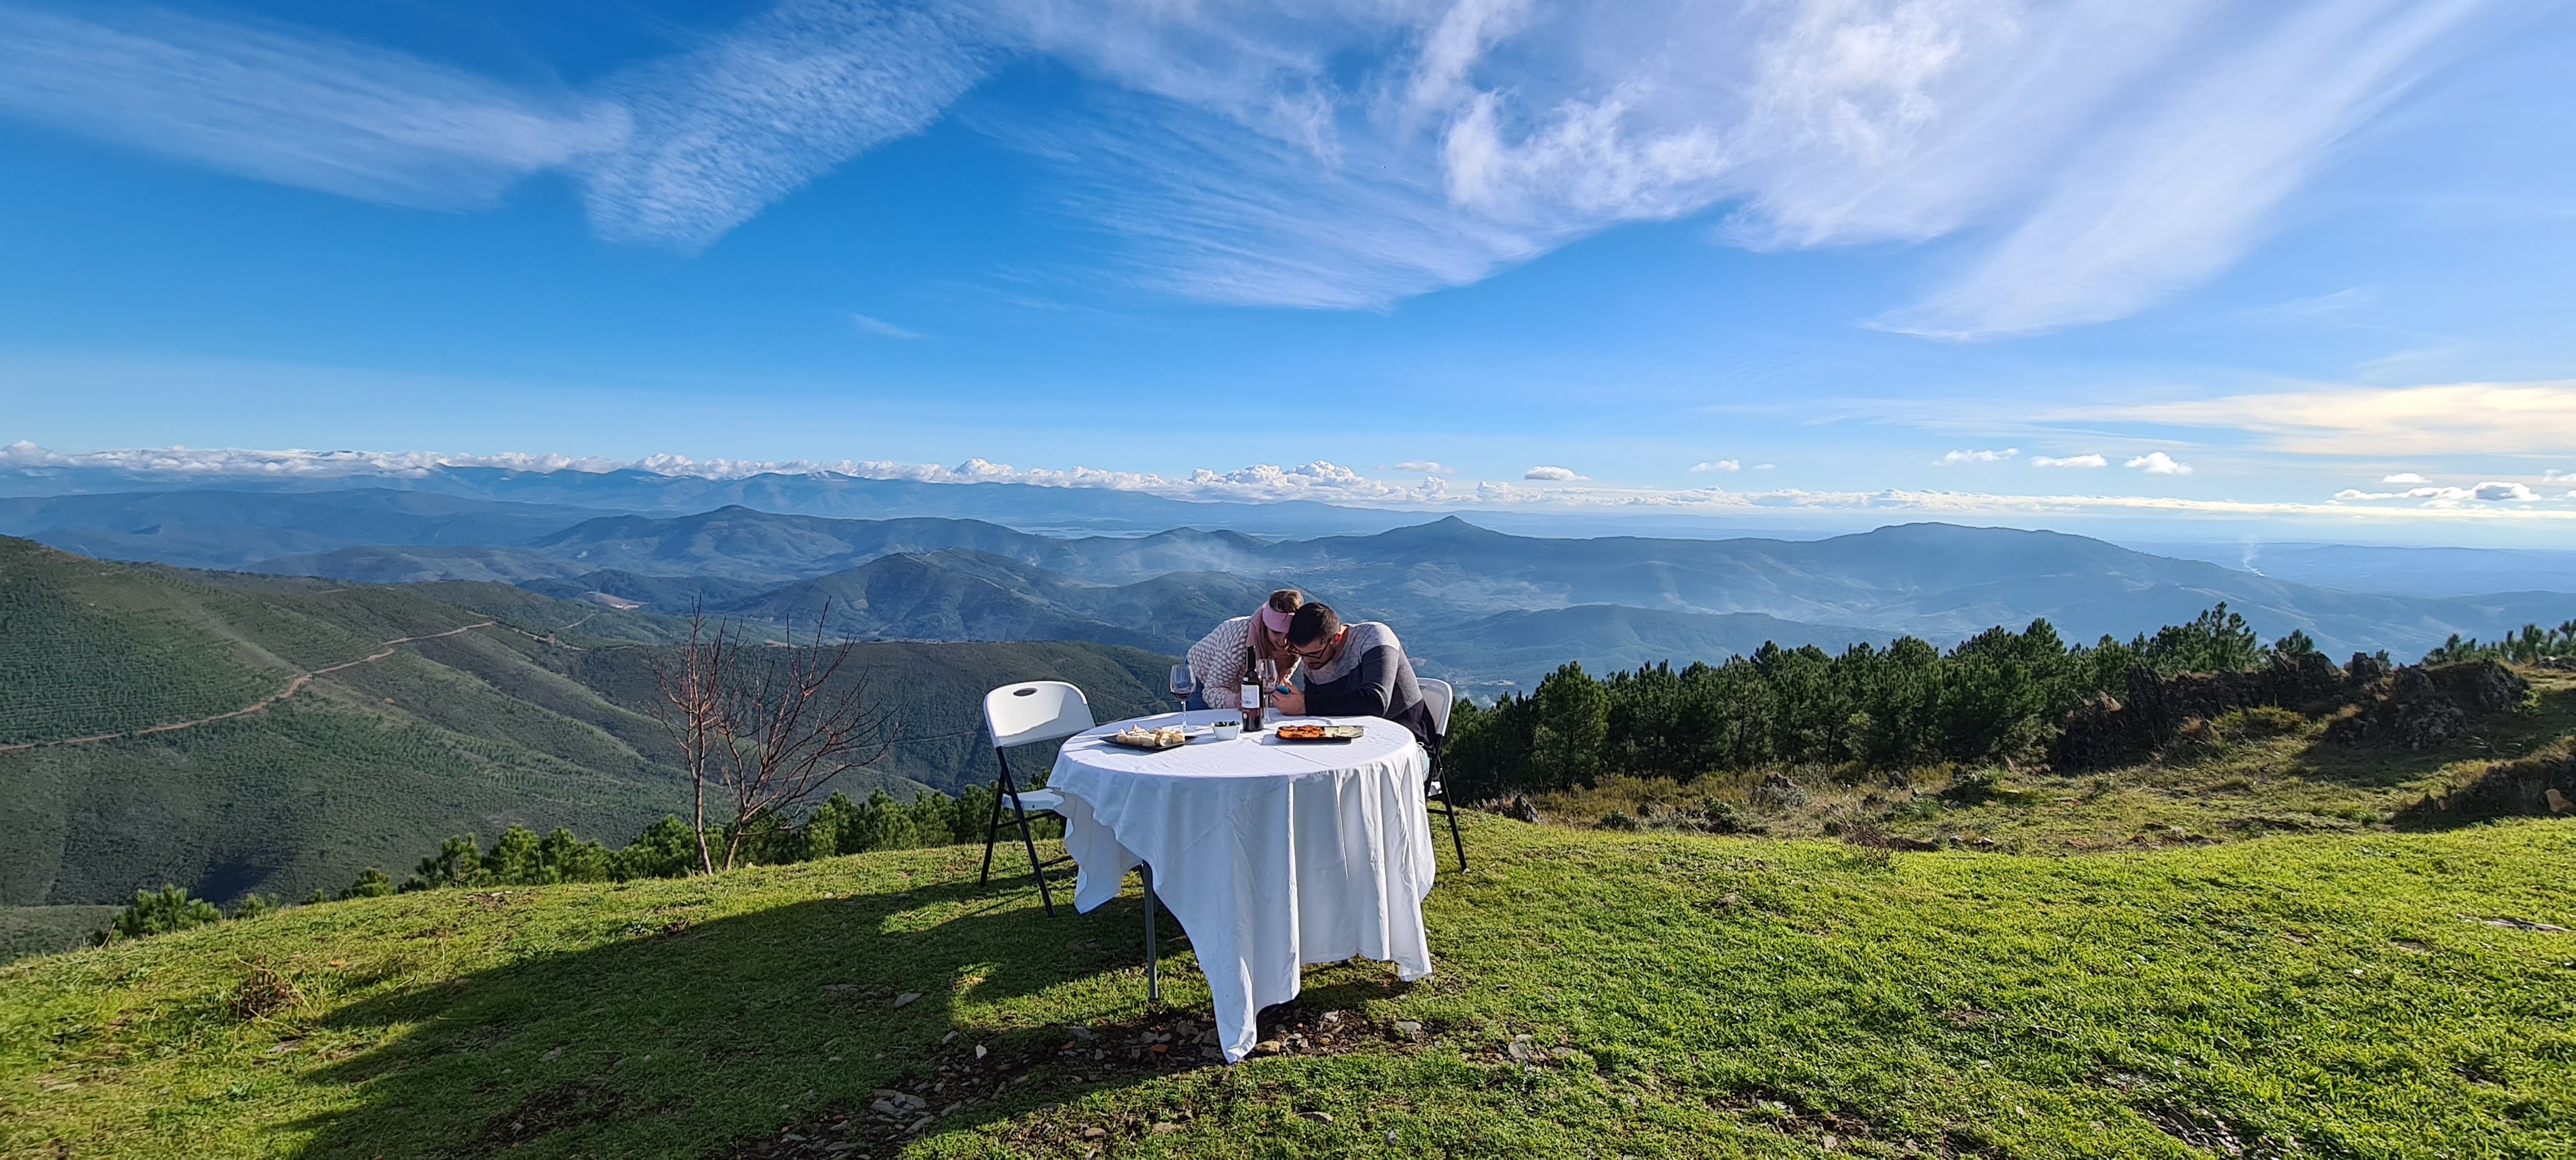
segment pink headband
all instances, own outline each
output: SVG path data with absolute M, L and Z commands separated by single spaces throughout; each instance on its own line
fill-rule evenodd
M 1281 612 L 1275 608 L 1265 605 L 1258 611 L 1262 624 L 1271 631 L 1284 634 L 1289 630 L 1291 622 L 1290 614 Z

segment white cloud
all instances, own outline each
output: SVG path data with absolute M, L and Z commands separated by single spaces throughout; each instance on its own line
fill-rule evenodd
M 2242 431 L 2264 436 L 2269 448 L 2292 453 L 2368 457 L 2563 453 L 2576 426 L 2576 379 L 2511 383 L 2470 383 L 2392 387 L 2329 386 L 2310 390 L 2256 393 L 2201 399 L 2064 408 L 2044 418 L 2087 422 L 2119 420 Z
M 2336 493 L 2333 498 L 2340 502 L 2373 501 L 2396 499 L 2420 499 L 2429 507 L 2454 507 L 2467 503 L 2536 502 L 2546 498 L 2527 485 L 2517 482 L 2490 481 L 2471 487 L 2423 486 L 2395 492 L 2369 492 L 2348 488 Z
M 1951 450 L 1934 462 L 1934 466 L 1943 467 L 1974 463 L 1992 463 L 2010 459 L 2018 454 L 2018 448 L 2007 448 L 2000 450 Z
M 1718 237 L 1762 249 L 1925 240 L 1977 230 L 2002 238 L 1929 300 L 1881 320 L 1888 327 L 1963 338 L 2025 332 L 2124 315 L 2222 267 L 2261 236 L 2268 213 L 2314 172 L 2328 149 L 2425 69 L 2482 0 L 2309 0 L 2261 7 L 2186 0 L 2144 7 L 2112 0 L 1788 0 L 1724 7 L 1665 0 L 1409 0 L 1300 6 L 1121 0 L 968 0 L 941 6 L 874 0 L 790 0 L 578 88 L 513 83 L 307 31 L 156 13 L 148 23 L 54 15 L 0 4 L 0 111 L 273 181 L 405 205 L 482 206 L 541 169 L 572 175 L 601 237 L 696 250 L 835 167 L 936 122 L 983 79 L 1016 60 L 1049 59 L 1104 83 L 1043 109 L 1002 99 L 977 105 L 978 126 L 1059 166 L 1057 206 L 1124 239 L 1129 279 L 1225 303 L 1365 308 L 1471 281 L 1608 226 L 1735 206 Z
M 2429 482 L 2425 476 L 2414 472 L 2399 472 L 2382 477 L 2381 483 L 2408 485 L 2417 485 Z
M 1729 473 L 1741 471 L 1742 466 L 1739 461 L 1732 459 L 1722 459 L 1713 461 L 1704 461 L 1696 464 L 1688 469 L 1692 472 L 1724 472 Z
M 854 328 L 866 333 L 884 337 L 910 340 L 924 338 L 920 333 L 887 321 L 863 314 L 851 313 L 848 316 Z
M 1444 476 L 1455 475 L 1457 470 L 1435 461 L 1407 461 L 1395 465 L 1395 470 Z
M 1194 501 L 1269 502 L 1300 499 L 1353 505 L 1435 510 L 1491 506 L 1718 514 L 1794 510 L 1908 513 L 1936 516 L 2180 513 L 2216 516 L 2355 516 L 2398 520 L 2479 518 L 2576 522 L 2576 504 L 2534 506 L 2539 497 L 2520 484 L 2492 483 L 2473 489 L 2417 489 L 2435 494 L 2346 492 L 2333 503 L 2262 502 L 2109 495 L 2018 495 L 1916 490 L 1849 491 L 1614 488 L 1584 483 L 1579 476 L 1559 487 L 1484 480 L 1467 489 L 1436 479 L 1401 484 L 1372 478 L 1323 460 L 1294 467 L 1259 465 L 1224 472 L 1202 469 L 1181 477 L 1086 468 L 1020 468 L 973 458 L 952 466 L 865 460 L 795 461 L 701 460 L 670 453 L 626 460 L 555 453 L 450 454 L 446 453 L 160 448 L 60 454 L 24 441 L 0 447 L 0 471 L 15 472 L 87 468 L 119 471 L 137 479 L 201 482 L 225 478 L 359 479 L 371 476 L 420 477 L 440 467 L 497 467 L 526 471 L 646 471 L 664 475 L 732 479 L 767 473 L 834 473 L 859 478 L 944 483 L 1017 483 L 1037 486 L 1135 491 Z M 2411 497 L 2429 502 L 2405 507 L 2351 507 L 2345 501 Z
M 1775 470 L 1776 464 L 1770 463 L 1759 463 L 1754 465 L 1753 469 L 1759 471 Z
M 1530 468 L 1524 472 L 1523 478 L 1529 480 L 1563 482 L 1581 480 L 1587 478 L 1563 466 L 1539 465 Z
M 2167 452 L 2153 451 L 2130 459 L 2124 465 L 2129 468 L 2138 469 L 2152 475 L 2176 475 L 2189 474 L 2194 470 L 2190 465 L 2173 459 Z
M 2030 461 L 2035 467 L 2048 468 L 2102 468 L 2107 466 L 2107 459 L 2096 452 L 2064 457 L 2034 456 Z

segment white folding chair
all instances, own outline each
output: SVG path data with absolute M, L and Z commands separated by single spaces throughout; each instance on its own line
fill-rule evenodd
M 1031 827 L 1032 817 L 1061 816 L 1062 794 L 1047 788 L 1020 790 L 1014 779 L 1006 753 L 1010 747 L 1065 738 L 1093 727 L 1095 723 L 1083 692 L 1073 685 L 1062 681 L 1036 681 L 994 688 L 984 699 L 984 717 L 993 740 L 1000 771 L 979 885 L 989 885 L 994 849 L 1001 828 L 1017 826 L 1048 916 L 1053 916 L 1051 893 L 1044 872 L 1049 867 L 1071 861 L 1070 855 L 1041 862 Z M 1013 814 L 1008 820 L 1002 816 L 1006 801 Z
M 1454 698 L 1454 690 L 1446 681 L 1429 678 L 1416 678 L 1434 725 L 1434 735 L 1430 751 L 1430 774 L 1426 786 L 1427 799 L 1438 804 L 1427 812 L 1446 815 L 1462 872 L 1467 864 L 1456 809 L 1445 783 L 1445 767 L 1443 751 Z

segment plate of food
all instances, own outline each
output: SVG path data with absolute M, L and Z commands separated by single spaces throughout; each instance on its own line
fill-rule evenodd
M 1280 741 L 1296 743 L 1346 742 L 1365 736 L 1366 726 L 1313 723 L 1290 723 L 1277 726 L 1274 731 Z
M 1179 747 L 1187 742 L 1189 736 L 1180 726 L 1166 726 L 1152 729 L 1132 725 L 1118 732 L 1107 735 L 1107 739 L 1116 744 L 1138 749 L 1157 750 Z

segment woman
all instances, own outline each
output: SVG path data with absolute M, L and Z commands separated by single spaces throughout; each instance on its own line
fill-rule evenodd
M 1435 744 L 1436 729 L 1407 654 L 1391 627 L 1376 621 L 1344 625 L 1335 610 L 1319 602 L 1302 605 L 1291 618 L 1286 635 L 1287 650 L 1306 665 L 1304 691 L 1277 694 L 1275 704 L 1287 716 L 1377 716 L 1404 726 L 1427 748 Z
M 1274 592 L 1256 614 L 1224 620 L 1188 650 L 1186 661 L 1196 683 L 1193 708 L 1237 708 L 1240 703 L 1239 689 L 1249 660 L 1276 659 L 1283 682 L 1295 661 L 1286 643 L 1292 615 L 1305 602 L 1301 591 L 1291 588 Z

